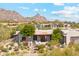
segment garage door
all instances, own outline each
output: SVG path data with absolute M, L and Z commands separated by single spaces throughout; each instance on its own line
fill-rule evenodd
M 72 42 L 79 44 L 79 37 L 71 37 L 70 40 Z

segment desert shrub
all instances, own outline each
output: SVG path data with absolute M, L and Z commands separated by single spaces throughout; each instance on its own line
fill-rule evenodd
M 8 49 L 6 48 L 3 47 L 5 46 L 0 46 L 0 50 L 3 52 L 8 52 Z
M 21 50 L 26 49 L 27 49 L 27 46 L 22 42 L 21 42 L 19 47 L 20 47 Z
M 10 52 L 12 53 L 6 53 L 6 56 L 15 56 L 17 54 L 14 52 Z
M 69 47 L 73 47 L 74 45 L 73 41 L 72 43 L 71 41 L 68 46 Z
M 64 52 L 63 50 L 65 56 L 74 56 L 75 54 L 72 48 L 64 48 Z
M 42 44 L 37 46 L 39 48 L 37 49 L 42 49 L 46 46 Z
M 75 51 L 79 52 L 79 44 L 76 44 L 74 45 Z
M 37 46 L 38 50 L 39 53 L 43 53 L 44 51 L 45 45 L 42 44 Z
M 44 52 L 40 55 L 44 56 L 48 56 L 49 52 L 49 50 L 45 48 L 43 51 Z
M 68 45 L 69 48 L 73 47 L 75 50 L 76 51 L 78 52 L 79 50 L 79 44 L 71 43 Z
M 3 51 L 1 52 L 8 52 L 8 50 L 9 49 L 5 48 L 0 49 Z
M 57 42 L 58 41 L 52 40 L 46 44 L 50 47 L 57 46 L 57 47 L 61 44 Z
M 49 56 L 63 56 L 64 55 L 63 51 L 62 51 L 58 48 L 54 48 L 56 49 L 52 49 L 48 55 Z
M 72 56 L 76 55 L 72 48 L 63 48 L 61 51 L 61 48 L 56 48 L 52 49 L 49 53 L 48 51 L 46 54 L 43 55 L 52 56 Z
M 45 44 L 50 47 L 51 46 L 51 42 L 49 42 L 47 43 Z
M 38 52 L 40 53 L 44 53 L 44 49 L 39 49 Z

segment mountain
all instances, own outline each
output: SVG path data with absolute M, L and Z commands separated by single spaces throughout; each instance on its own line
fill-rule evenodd
M 17 22 L 21 21 L 25 21 L 23 16 L 22 16 L 18 13 L 15 11 L 8 10 L 2 9 L 0 9 L 0 21 L 17 21 Z
M 28 21 L 32 21 L 41 22 L 46 22 L 48 20 L 43 16 L 41 16 L 41 15 L 37 13 L 35 16 L 31 17 L 28 17 L 24 18 Z
M 37 14 L 33 17 L 34 19 L 33 20 L 41 22 L 42 21 L 47 21 L 47 19 L 43 16 L 39 15 L 41 14 Z
M 41 22 L 46 22 L 48 20 L 43 16 L 41 16 L 41 15 L 37 13 L 35 16 L 31 17 L 24 17 L 17 12 L 15 11 L 3 9 L 0 9 L 0 21 L 4 21 L 13 22 L 22 22 L 26 21 L 26 22 L 30 21 Z

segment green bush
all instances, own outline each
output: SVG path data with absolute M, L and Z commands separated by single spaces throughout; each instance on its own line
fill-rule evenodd
M 59 46 L 61 44 L 57 42 L 59 41 L 52 40 L 46 44 L 50 47 L 56 45 L 54 46 Z
M 75 51 L 79 52 L 79 44 L 77 44 L 71 43 L 67 46 L 71 48 L 72 46 L 75 50 Z
M 79 52 L 79 44 L 76 44 L 74 45 L 75 51 Z
M 37 46 L 38 50 L 39 53 L 43 53 L 44 51 L 45 45 L 42 44 Z
M 55 29 L 54 29 L 51 37 L 52 39 L 59 42 L 61 38 L 62 40 L 63 38 L 63 34 L 59 28 Z
M 64 48 L 64 55 L 67 56 L 74 56 L 75 54 L 72 48 Z
M 41 49 L 45 48 L 45 45 L 42 44 L 37 46 L 39 48 L 37 49 Z
M 63 56 L 64 55 L 63 52 L 64 51 L 62 51 L 58 48 L 54 48 L 56 49 L 52 49 L 49 53 L 48 56 Z

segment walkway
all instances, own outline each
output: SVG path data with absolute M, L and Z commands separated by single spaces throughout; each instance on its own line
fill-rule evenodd
M 34 53 L 34 44 L 31 42 L 29 42 L 29 50 L 27 54 L 27 56 L 38 56 L 38 54 L 36 53 Z

